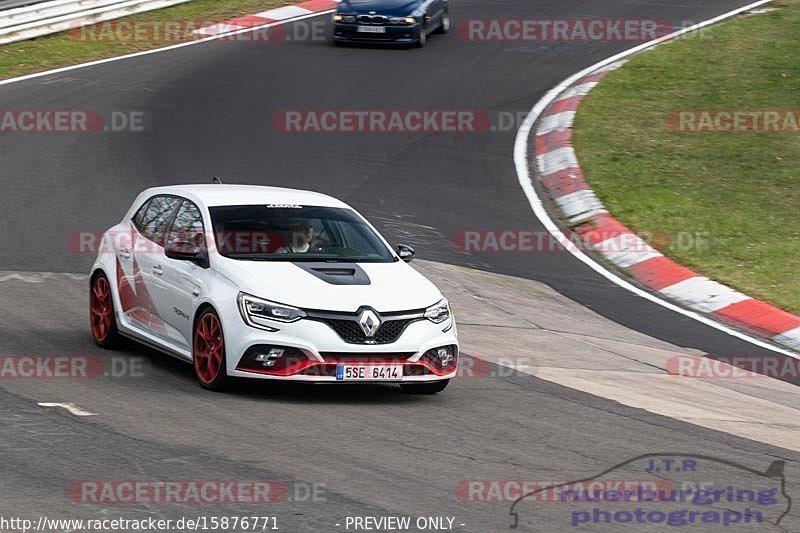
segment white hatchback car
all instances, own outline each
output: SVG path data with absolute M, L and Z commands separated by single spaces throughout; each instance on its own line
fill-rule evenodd
M 105 232 L 91 274 L 90 311 L 92 333 L 97 344 L 110 349 L 121 334 L 193 363 L 199 382 L 207 389 L 220 390 L 235 377 L 334 383 L 363 382 L 397 382 L 407 392 L 430 394 L 443 390 L 456 373 L 459 354 L 456 327 L 448 302 L 433 284 L 406 263 L 414 257 L 413 248 L 399 244 L 395 252 L 368 221 L 343 202 L 319 193 L 271 187 L 210 184 L 151 188 L 140 194 L 120 223 Z

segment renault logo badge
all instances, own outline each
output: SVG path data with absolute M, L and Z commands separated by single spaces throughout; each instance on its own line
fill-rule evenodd
M 379 328 L 381 324 L 381 320 L 375 312 L 369 309 L 365 309 L 359 316 L 359 325 L 367 338 L 372 338 Z

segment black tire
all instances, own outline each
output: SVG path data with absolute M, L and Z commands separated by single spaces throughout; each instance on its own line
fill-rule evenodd
M 427 41 L 427 34 L 426 29 L 423 22 L 420 22 L 419 38 L 415 43 L 416 48 L 422 48 L 426 45 Z
M 450 380 L 448 379 L 439 381 L 422 383 L 401 383 L 400 386 L 403 391 L 408 394 L 431 395 L 436 394 L 444 390 L 448 385 Z
M 440 18 L 440 23 L 434 33 L 441 34 L 445 34 L 449 32 L 451 23 L 449 12 L 449 7 L 444 12 Z
M 103 349 L 112 349 L 119 345 L 121 337 L 118 331 L 110 283 L 104 273 L 100 272 L 92 277 L 90 285 L 90 327 L 95 344 Z
M 231 379 L 227 374 L 224 334 L 219 316 L 212 308 L 208 307 L 200 313 L 194 325 L 192 351 L 195 374 L 200 385 L 205 389 L 218 392 L 227 390 L 231 383 Z M 216 331 L 211 325 L 216 324 Z M 213 334 L 217 331 L 218 335 Z

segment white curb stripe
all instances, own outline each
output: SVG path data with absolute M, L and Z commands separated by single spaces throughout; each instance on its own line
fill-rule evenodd
M 608 214 L 607 210 L 603 208 L 597 208 L 578 215 L 570 218 L 567 220 L 572 224 L 578 224 L 590 219 L 598 215 L 603 214 Z
M 644 44 L 638 45 L 597 63 L 571 76 L 550 91 L 534 105 L 518 130 L 514 146 L 514 161 L 519 184 L 525 195 L 534 214 L 548 232 L 580 261 L 612 283 L 638 296 L 662 307 L 759 347 L 798 359 L 799 355 L 737 330 L 708 317 L 676 305 L 629 282 L 588 256 L 572 244 L 558 225 L 553 221 L 533 185 L 528 164 L 528 150 L 533 126 L 547 107 L 579 80 L 595 71 L 616 61 L 693 31 L 709 26 L 770 2 L 772 0 L 761 0 Z
M 311 14 L 313 11 L 295 6 L 284 6 L 286 7 L 277 8 L 255 14 L 255 16 L 278 20 L 283 20 L 300 16 Z
M 537 156 L 537 162 L 540 172 L 543 176 L 547 176 L 551 174 L 571 168 L 579 166 L 574 150 L 570 147 L 565 147 L 542 154 Z
M 705 277 L 699 276 L 684 280 L 661 290 L 660 292 L 685 304 L 694 309 L 704 312 L 714 312 L 739 302 L 752 299 L 750 297 Z
M 567 111 L 547 116 L 542 119 L 538 128 L 537 129 L 537 135 L 545 135 L 555 131 L 564 131 L 572 127 L 576 113 L 575 111 Z
M 596 73 L 611 72 L 618 69 L 628 62 L 628 59 L 622 59 L 624 60 L 617 61 L 597 70 Z
M 571 98 L 578 96 L 585 96 L 593 89 L 598 85 L 598 82 L 590 82 L 583 84 L 572 87 L 562 93 L 554 102 L 563 100 Z
M 229 32 L 234 31 L 245 28 L 244 26 L 235 25 L 223 23 L 219 23 L 213 25 L 201 28 L 194 31 L 195 34 L 202 35 L 215 36 L 220 34 Z
M 793 348 L 800 351 L 800 327 L 798 327 L 793 329 L 776 336 L 773 339 L 777 342 L 784 344 Z
M 663 257 L 662 254 L 650 246 L 638 236 L 632 233 L 626 233 L 605 240 L 595 246 L 595 249 L 602 253 L 606 258 L 619 267 L 627 269 L 632 266 L 647 260 L 658 257 Z
M 603 205 L 591 190 L 582 190 L 555 198 L 555 201 L 561 209 L 563 213 L 566 217 L 574 217 L 580 214 L 599 209 L 603 209 Z

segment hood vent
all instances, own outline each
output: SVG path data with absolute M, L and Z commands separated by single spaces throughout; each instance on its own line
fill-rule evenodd
M 304 262 L 295 262 L 294 265 L 321 280 L 333 285 L 370 285 L 371 281 L 366 272 L 357 263 L 340 263 L 335 266 L 331 266 L 330 263 Z
M 353 277 L 356 273 L 355 269 L 349 268 L 312 268 L 312 270 L 317 273 L 329 276 L 346 276 Z

